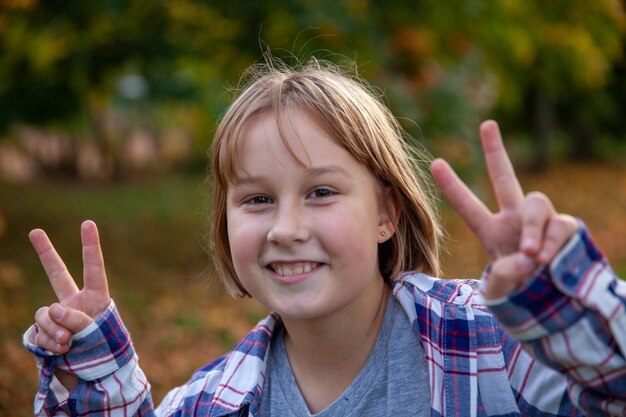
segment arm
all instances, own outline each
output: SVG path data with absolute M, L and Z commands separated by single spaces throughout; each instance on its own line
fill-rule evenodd
M 566 376 L 569 381 L 567 388 L 569 396 L 580 409 L 591 415 L 623 415 L 626 408 L 626 358 L 626 284 L 615 276 L 602 254 L 595 246 L 586 230 L 582 227 L 550 265 L 543 268 L 529 281 L 519 289 L 505 298 L 486 302 L 494 314 L 501 321 L 509 333 L 522 343 L 523 347 L 542 363 Z
M 73 335 L 70 349 L 60 356 L 41 348 L 33 343 L 37 331 L 36 326 L 31 327 L 24 337 L 24 343 L 28 350 L 36 356 L 40 373 L 39 388 L 35 401 L 35 414 L 48 416 L 64 413 L 71 415 L 105 415 L 109 411 L 123 415 L 149 415 L 152 411 L 152 403 L 146 378 L 138 365 L 138 361 L 128 333 L 120 318 L 113 300 L 107 309 L 86 328 Z M 67 386 L 59 376 L 59 372 L 70 377 L 73 385 Z
M 563 328 L 553 328 L 545 319 L 540 322 L 546 326 L 544 334 L 535 334 L 536 343 L 524 346 L 540 360 L 547 359 L 535 348 L 540 345 L 553 353 L 551 361 L 543 361 L 570 379 L 568 386 L 571 396 L 583 410 L 593 414 L 595 406 L 585 403 L 583 397 L 573 392 L 575 386 L 594 394 L 598 404 L 602 403 L 603 410 L 614 413 L 617 408 L 622 415 L 626 409 L 623 399 L 626 395 L 626 387 L 614 385 L 612 389 L 598 391 L 590 377 L 579 378 L 575 370 L 588 365 L 584 362 L 601 346 L 605 349 L 615 349 L 624 338 L 626 326 L 610 326 L 611 318 L 595 315 L 592 305 L 578 299 L 582 294 L 559 285 L 562 266 L 567 264 L 559 253 L 570 253 L 570 244 L 579 229 L 579 223 L 570 216 L 557 213 L 547 197 L 537 192 L 524 195 L 503 145 L 496 122 L 488 121 L 481 125 L 480 133 L 488 172 L 500 209 L 497 213 L 490 212 L 459 178 L 444 160 L 435 160 L 430 167 L 434 178 L 451 204 L 485 247 L 491 259 L 491 265 L 484 278 L 483 295 L 499 320 L 521 341 L 525 341 L 524 336 L 511 327 L 508 319 L 513 318 L 523 321 L 531 315 L 544 316 L 546 311 L 561 311 L 560 306 L 567 304 L 582 317 L 595 317 L 602 332 L 587 332 L 593 339 L 576 349 L 581 355 L 566 355 L 560 353 L 568 347 L 568 341 L 563 339 Z M 614 289 L 619 285 L 611 284 L 594 290 L 596 304 L 603 304 L 604 299 L 615 298 Z M 587 277 L 589 271 L 579 266 L 569 269 L 567 280 Z M 594 370 L 598 378 L 614 378 L 616 374 L 604 367 L 598 365 Z M 516 299 L 525 310 L 515 309 L 506 301 Z M 614 356 L 623 362 L 624 352 L 617 349 Z M 568 316 L 572 324 L 585 322 L 574 316 Z M 561 322 L 562 317 L 555 313 L 552 317 L 554 323 Z M 595 254 L 595 248 L 584 242 L 583 247 Z M 582 335 L 573 325 L 569 333 Z M 545 289 L 535 291 L 538 283 L 545 284 Z M 616 362 L 614 370 L 625 366 Z M 617 282 L 611 272 L 610 282 Z M 529 381 L 536 385 L 539 380 Z M 541 396 L 541 390 L 534 390 Z
M 40 371 L 39 390 L 35 400 L 35 411 L 37 415 L 75 414 L 86 415 L 147 415 L 152 413 L 152 403 L 146 378 L 137 364 L 137 359 L 128 333 L 121 321 L 109 294 L 103 259 L 96 227 L 93 222 L 86 221 L 81 228 L 84 268 L 84 287 L 79 289 L 45 233 L 41 230 L 31 231 L 30 238 L 58 298 L 58 303 L 39 309 L 36 314 L 36 324 L 25 334 L 24 343 L 29 350 L 37 356 L 37 363 Z

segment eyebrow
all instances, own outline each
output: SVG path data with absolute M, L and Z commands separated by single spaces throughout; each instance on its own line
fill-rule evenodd
M 306 170 L 306 175 L 310 177 L 317 177 L 322 176 L 328 174 L 332 174 L 337 173 L 352 178 L 352 176 L 349 171 L 342 167 L 337 165 L 329 165 L 327 166 L 308 168 Z M 233 185 L 237 186 L 242 185 L 251 184 L 255 184 L 263 180 L 263 176 L 250 176 L 246 177 L 238 177 L 233 181 Z

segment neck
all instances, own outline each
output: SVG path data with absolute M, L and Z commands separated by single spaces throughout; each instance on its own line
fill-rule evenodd
M 285 345 L 290 363 L 299 388 L 312 414 L 320 411 L 333 402 L 350 384 L 364 366 L 375 344 L 383 319 L 391 289 L 381 280 L 376 291 L 368 292 L 356 303 L 327 317 L 304 321 L 284 321 L 286 330 Z

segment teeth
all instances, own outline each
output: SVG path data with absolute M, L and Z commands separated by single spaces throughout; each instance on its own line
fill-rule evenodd
M 273 270 L 278 274 L 284 276 L 288 276 L 306 273 L 310 272 L 313 269 L 318 265 L 317 263 L 305 262 L 300 262 L 298 263 L 275 263 L 270 265 Z

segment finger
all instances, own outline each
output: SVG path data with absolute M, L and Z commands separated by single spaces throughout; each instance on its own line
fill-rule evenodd
M 68 330 L 73 334 L 77 333 L 81 331 L 93 322 L 93 319 L 81 311 L 58 303 L 52 304 L 49 309 L 49 316 L 56 324 Z
M 436 182 L 443 193 L 449 201 L 454 209 L 476 235 L 484 223 L 490 217 L 491 213 L 488 208 L 484 205 L 457 175 L 447 162 L 442 159 L 438 158 L 431 163 L 431 172 Z
M 41 348 L 46 350 L 55 354 L 63 354 L 69 351 L 69 343 L 63 344 L 58 343 L 53 337 L 44 332 L 40 332 L 35 335 L 34 343 Z
M 484 293 L 485 298 L 489 300 L 497 299 L 508 295 L 520 288 L 525 281 L 532 276 L 538 265 L 535 260 L 522 252 L 517 252 L 500 257 L 492 264 L 492 268 L 489 274 Z
M 480 135 L 486 164 L 491 183 L 498 203 L 501 209 L 508 208 L 516 208 L 521 206 L 524 198 L 523 192 L 515 173 L 511 162 L 502 141 L 501 133 L 496 122 L 492 120 L 487 120 L 480 125 Z
M 550 200 L 543 194 L 539 192 L 533 192 L 528 194 L 523 203 L 522 218 L 522 227 L 520 245 L 520 249 L 527 254 L 531 256 L 536 256 L 541 249 L 544 239 L 544 234 L 549 218 L 555 215 L 555 210 Z
M 35 317 L 37 328 L 37 332 L 34 339 L 36 345 L 55 354 L 61 354 L 69 350 L 69 337 L 63 342 L 59 342 L 55 336 L 58 326 L 50 320 L 48 316 L 49 308 L 47 307 L 42 307 L 36 312 Z
M 84 270 L 83 271 L 85 289 L 97 291 L 102 293 L 108 297 L 108 286 L 104 264 L 103 256 L 100 244 L 98 232 L 96 225 L 93 221 L 87 220 L 81 224 L 81 232 Z
M 578 230 L 578 222 L 572 217 L 568 215 L 556 215 L 548 223 L 541 251 L 537 257 L 537 261 L 543 264 L 547 264 L 550 263 L 561 249 Z
M 74 281 L 61 258 L 56 251 L 45 232 L 40 229 L 35 229 L 29 233 L 29 238 L 35 250 L 38 255 L 55 293 L 59 300 L 62 301 L 79 291 Z
M 46 307 L 42 307 L 35 313 L 35 321 L 38 327 L 39 331 L 45 333 L 48 339 L 53 339 L 56 344 L 63 345 L 68 344 L 73 333 L 56 323 L 50 316 L 50 308 Z

